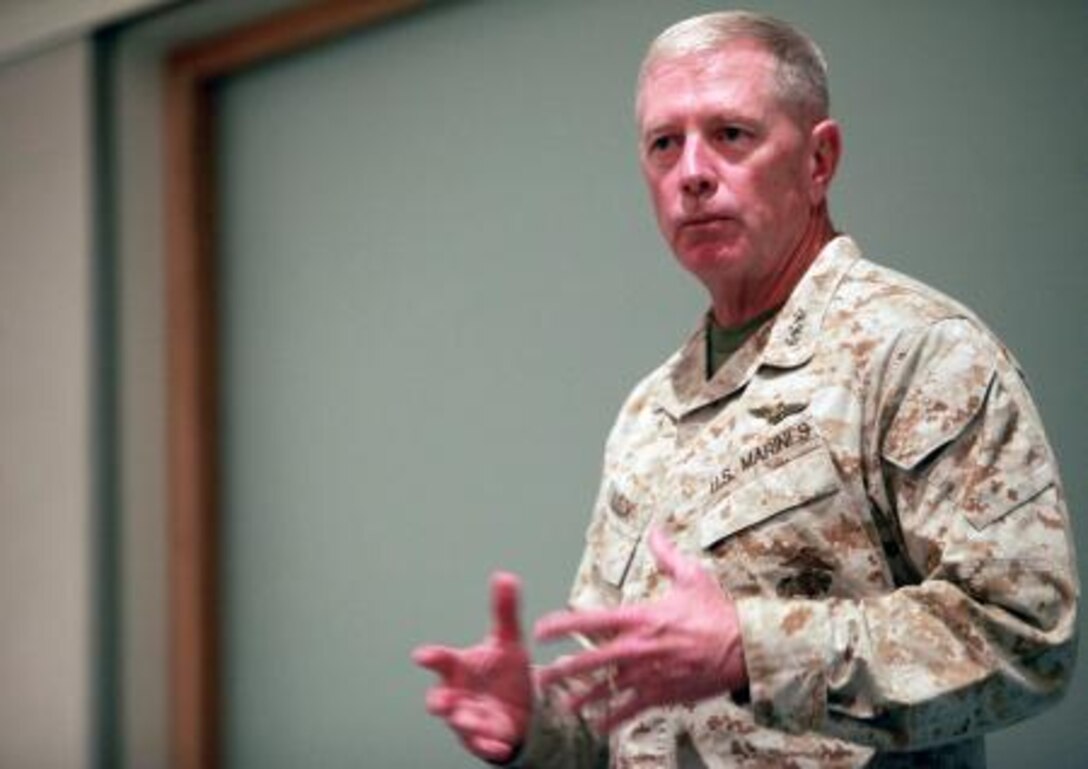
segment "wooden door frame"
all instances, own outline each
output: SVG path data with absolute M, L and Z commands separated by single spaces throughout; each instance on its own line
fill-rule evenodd
M 284 10 L 208 39 L 192 42 L 168 54 L 163 71 L 167 341 L 167 435 L 169 592 L 169 716 L 171 763 L 174 769 L 218 769 L 221 763 L 222 676 L 219 565 L 219 508 L 221 477 L 218 450 L 218 327 L 215 276 L 216 196 L 214 158 L 215 84 L 222 79 L 263 63 L 423 6 L 426 0 L 322 0 Z

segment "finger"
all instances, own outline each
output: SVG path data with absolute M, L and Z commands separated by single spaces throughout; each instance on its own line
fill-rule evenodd
M 498 740 L 481 737 L 471 737 L 464 740 L 468 748 L 477 756 L 493 763 L 502 764 L 507 763 L 513 758 L 513 754 L 516 748 L 514 745 Z
M 659 668 L 648 662 L 643 664 L 619 666 L 614 673 L 610 671 L 608 676 L 597 681 L 594 685 L 566 698 L 565 703 L 569 710 L 581 711 L 585 708 L 593 708 L 607 704 L 611 707 L 610 700 L 615 701 L 617 697 L 649 688 L 661 688 L 653 686 L 660 678 Z
M 561 680 L 620 664 L 624 664 L 636 667 L 642 664 L 649 664 L 661 655 L 661 645 L 652 640 L 628 640 L 614 643 L 555 661 L 539 671 L 539 679 L 542 685 L 549 686 Z
M 672 579 L 683 579 L 691 573 L 692 562 L 680 554 L 676 547 L 660 527 L 655 525 L 651 528 L 649 536 L 649 546 L 659 571 Z
M 548 614 L 537 621 L 534 631 L 535 637 L 539 640 L 550 640 L 576 633 L 591 636 L 602 634 L 614 634 L 634 627 L 643 616 L 639 609 L 622 607 L 616 609 L 589 611 L 561 611 Z
M 457 731 L 467 739 L 476 737 L 486 739 L 509 742 L 514 738 L 514 728 L 510 719 L 501 707 L 491 706 L 463 697 L 455 710 L 447 720 Z
M 650 708 L 665 704 L 664 699 L 649 690 L 636 693 L 624 701 L 617 702 L 613 700 L 612 706 L 606 709 L 603 716 L 596 721 L 597 729 L 602 733 L 609 733 L 626 722 Z
M 522 636 L 518 614 L 520 586 L 520 580 L 513 574 L 506 572 L 496 572 L 491 579 L 491 594 L 493 633 L 493 637 L 501 643 L 521 643 Z
M 443 718 L 448 717 L 456 705 L 458 699 L 458 695 L 456 691 L 448 687 L 436 686 L 429 690 L 426 695 L 425 702 L 425 706 L 428 713 L 436 717 Z
M 604 679 L 583 691 L 566 697 L 564 703 L 567 710 L 574 712 L 581 712 L 587 708 L 593 708 L 606 702 L 616 695 L 616 687 L 610 679 Z
M 412 652 L 412 659 L 417 665 L 435 672 L 444 679 L 449 680 L 454 678 L 463 665 L 461 655 L 459 651 L 450 647 L 431 645 L 419 647 Z

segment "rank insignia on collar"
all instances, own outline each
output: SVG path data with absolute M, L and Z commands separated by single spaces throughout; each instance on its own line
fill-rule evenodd
M 807 407 L 807 403 L 803 402 L 788 403 L 780 402 L 753 407 L 748 411 L 755 416 L 764 419 L 772 425 L 776 425 L 787 417 L 802 411 Z
M 787 331 L 786 345 L 795 346 L 800 342 L 804 330 L 807 314 L 803 308 L 798 308 L 794 313 L 790 321 Z

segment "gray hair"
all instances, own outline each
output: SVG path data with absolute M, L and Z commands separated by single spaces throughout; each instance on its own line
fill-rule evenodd
M 727 11 L 706 14 L 683 20 L 667 28 L 651 43 L 640 68 L 637 90 L 640 94 L 650 69 L 660 61 L 722 50 L 739 41 L 750 41 L 759 45 L 771 54 L 777 62 L 776 78 L 780 97 L 810 119 L 819 120 L 828 117 L 829 97 L 826 60 L 817 45 L 804 33 L 788 23 L 773 17 L 746 11 Z

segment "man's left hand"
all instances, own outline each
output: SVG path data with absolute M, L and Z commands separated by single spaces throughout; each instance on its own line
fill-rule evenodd
M 559 660 L 538 672 L 538 680 L 544 686 L 595 672 L 598 682 L 567 701 L 570 708 L 583 713 L 585 709 L 605 714 L 596 720 L 597 728 L 606 733 L 648 708 L 696 701 L 727 692 L 740 691 L 748 683 L 738 618 L 733 601 L 714 578 L 695 559 L 682 556 L 659 528 L 650 531 L 649 545 L 659 571 L 672 581 L 667 593 L 657 601 L 605 610 L 556 612 L 539 619 L 534 630 L 538 640 L 548 640 L 579 633 L 600 643 L 596 648 Z

